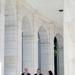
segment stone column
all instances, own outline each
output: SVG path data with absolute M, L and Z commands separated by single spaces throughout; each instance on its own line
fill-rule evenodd
M 18 16 L 19 16 L 18 13 L 18 9 L 17 11 L 18 7 L 16 8 L 15 6 L 16 10 L 15 8 L 16 11 L 14 15 L 14 19 L 13 17 L 12 19 L 13 15 L 10 15 L 11 10 L 9 10 L 8 15 L 9 16 L 5 16 L 6 20 L 5 29 L 5 38 L 4 36 L 5 40 L 5 52 L 4 50 L 5 55 L 3 56 L 5 56 L 4 61 L 5 59 L 4 64 L 4 74 L 7 75 L 14 75 L 12 74 L 16 75 L 20 75 L 21 73 L 21 44 L 22 46 L 21 39 L 22 41 L 21 36 L 21 31 L 22 33 L 21 28 L 22 28 L 21 25 L 20 20 Z
M 64 75 L 64 56 L 63 47 L 59 48 L 58 48 L 57 52 L 58 54 L 57 59 L 58 57 L 58 61 L 56 62 L 58 62 L 57 66 L 58 64 L 58 75 Z
M 4 51 L 5 55 L 5 63 L 4 61 L 5 65 L 4 67 L 5 69 L 5 75 L 10 75 L 11 73 L 15 75 L 19 72 L 17 72 L 18 67 L 17 69 L 18 63 L 18 41 L 19 43 L 18 38 L 18 28 L 15 24 L 15 26 L 5 26 L 5 53 Z
M 4 75 L 4 0 L 0 0 L 0 75 Z
M 49 68 L 49 64 L 48 59 L 49 61 L 48 56 L 49 44 L 47 43 L 42 43 L 40 44 L 41 56 L 41 73 L 42 71 L 43 75 L 47 75 Z
M 2 18 L 2 13 L 0 11 L 0 72 L 1 74 L 0 75 L 1 75 L 5 74 L 3 73 L 4 71 L 4 22 L 3 24 L 2 20 L 1 16 Z
M 64 70 L 65 74 L 63 75 L 75 75 L 75 0 L 64 0 L 64 66 L 65 72 Z
M 34 52 L 34 72 L 35 74 L 38 68 L 38 23 L 37 19 L 34 15 L 33 13 L 33 32 L 34 38 L 33 42 Z
M 23 51 L 22 49 L 23 53 L 23 56 L 22 54 L 23 58 L 23 64 L 22 62 L 23 66 L 23 70 L 25 67 L 28 68 L 30 73 L 33 74 L 34 74 L 34 56 L 35 58 L 34 53 L 34 48 L 33 44 L 34 36 L 25 36 L 27 37 L 23 37 Z
M 16 64 L 17 69 L 16 72 L 17 70 L 17 75 L 21 75 L 22 71 L 22 24 L 21 17 L 18 16 L 20 16 L 18 11 L 17 19 L 18 18 L 16 22 L 17 22 L 18 27 L 17 32 L 17 42 L 18 40 L 17 45 L 17 62 L 16 60 L 17 66 Z
M 49 52 L 48 51 L 49 55 L 49 70 L 52 70 L 53 74 L 54 72 L 54 25 L 53 24 L 49 24 L 50 28 L 49 26 L 49 33 L 50 31 L 49 36 L 50 36 L 49 39 L 50 39 L 49 42 L 50 43 Z

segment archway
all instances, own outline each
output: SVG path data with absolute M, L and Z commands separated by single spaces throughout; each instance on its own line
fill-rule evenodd
M 22 31 L 23 29 L 22 36 L 22 65 L 23 63 L 22 68 L 22 72 L 26 66 L 27 69 L 28 68 L 30 73 L 33 74 L 33 66 L 32 68 L 33 64 L 33 36 L 31 27 L 30 22 L 28 18 L 28 17 L 25 16 L 23 19 L 22 24 Z
M 14 75 L 12 74 L 16 75 L 16 70 L 15 72 L 16 68 L 16 64 L 17 66 L 16 61 L 17 63 L 16 59 L 17 60 L 16 58 L 17 54 L 17 26 L 15 24 L 14 15 L 13 10 L 11 4 L 9 0 L 6 0 L 5 7 L 5 31 L 4 35 L 5 33 L 4 38 L 5 38 L 4 43 L 5 44 L 4 48 L 5 46 L 4 51 L 4 75 Z
M 44 27 L 42 25 L 39 29 L 38 36 L 38 68 L 40 68 L 42 73 L 45 75 L 47 75 L 48 67 L 49 69 L 48 60 L 48 40 L 47 33 Z
M 57 34 L 54 38 L 54 64 L 55 68 L 54 66 L 55 71 L 55 75 L 64 75 L 64 57 L 63 53 L 64 55 L 63 48 L 63 37 L 59 34 Z
M 57 75 L 57 48 L 58 44 L 57 39 L 58 38 L 54 37 L 54 67 L 55 75 Z

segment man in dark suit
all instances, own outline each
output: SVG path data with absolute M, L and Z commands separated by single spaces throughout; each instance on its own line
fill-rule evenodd
M 37 69 L 37 73 L 33 75 L 42 75 L 44 74 L 41 74 L 40 69 Z
M 30 75 L 30 73 L 28 73 L 28 69 L 26 68 L 25 67 L 24 71 L 25 72 L 20 75 Z

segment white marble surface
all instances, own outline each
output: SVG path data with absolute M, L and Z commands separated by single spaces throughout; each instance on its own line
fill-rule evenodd
M 65 66 L 64 64 L 65 71 L 65 75 L 75 75 L 75 0 L 64 0 L 64 60 L 65 64 L 64 62 Z
M 3 1 L 5 0 L 2 1 L 0 0 L 0 64 L 1 68 L 0 66 L 1 75 L 4 75 L 4 9 L 2 9 L 4 6 L 2 5 L 4 5 Z M 3 6 L 3 7 L 2 7 L 2 6 Z

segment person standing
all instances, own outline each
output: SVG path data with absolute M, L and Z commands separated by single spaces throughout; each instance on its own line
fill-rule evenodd
M 25 68 L 23 73 L 20 75 L 30 75 L 30 73 L 28 73 L 28 69 L 26 68 Z
M 37 73 L 33 75 L 42 75 L 44 74 L 41 74 L 40 69 L 37 69 Z
M 52 71 L 50 71 L 52 70 L 48 71 L 48 75 L 53 75 Z

